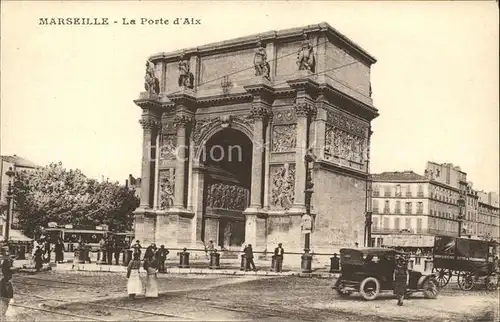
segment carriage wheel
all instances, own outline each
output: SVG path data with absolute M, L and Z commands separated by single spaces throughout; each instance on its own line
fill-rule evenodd
M 438 284 L 439 287 L 442 288 L 446 286 L 449 282 L 451 278 L 452 274 L 453 273 L 449 270 L 443 269 L 442 268 L 436 270 L 436 277 Z
M 458 285 L 460 289 L 468 291 L 473 289 L 475 285 L 475 278 L 473 273 L 469 272 L 459 272 L 458 277 Z
M 488 276 L 487 276 L 485 280 L 487 290 L 491 290 L 489 291 L 496 290 L 498 287 L 499 279 L 497 275 L 496 274 L 492 274 Z

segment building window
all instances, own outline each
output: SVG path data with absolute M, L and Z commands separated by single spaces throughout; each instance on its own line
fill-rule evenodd
M 373 200 L 372 202 L 372 206 L 373 210 L 372 208 L 373 213 L 378 213 L 379 211 L 379 204 L 378 200 Z
M 408 214 L 412 214 L 412 203 L 410 202 L 406 202 L 405 205 L 405 213 Z
M 409 230 L 411 230 L 412 229 L 411 224 L 411 218 L 406 218 L 405 221 L 405 228 Z
M 417 232 L 421 232 L 422 230 L 422 218 L 418 218 L 417 221 Z
M 396 197 L 400 197 L 401 195 L 401 185 L 398 184 L 396 187 Z
M 373 218 L 372 219 L 372 229 L 377 229 L 378 227 L 378 219 L 379 218 L 375 217 Z
M 396 214 L 400 214 L 401 212 L 401 201 L 399 200 L 396 201 L 395 212 Z
M 406 197 L 412 197 L 411 185 L 409 185 L 407 186 Z
M 417 214 L 423 214 L 423 202 L 418 202 L 417 205 Z
M 397 217 L 394 220 L 394 226 L 395 230 L 400 230 L 400 219 L 401 218 Z
M 385 217 L 387 218 L 384 218 L 383 225 L 381 228 L 386 228 L 386 229 L 390 228 L 389 222 L 389 218 Z
M 389 200 L 386 200 L 385 202 L 384 209 L 384 213 L 390 213 Z
M 391 191 L 390 187 L 384 187 L 384 196 L 389 197 L 391 196 Z
M 379 185 L 374 185 L 373 194 L 374 197 L 379 197 L 380 195 L 380 189 Z
M 418 197 L 424 197 L 423 185 L 419 184 L 421 185 L 418 185 Z

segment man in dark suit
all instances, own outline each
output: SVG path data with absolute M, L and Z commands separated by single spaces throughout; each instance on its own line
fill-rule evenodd
M 275 259 L 275 271 L 277 272 L 281 272 L 282 270 L 282 266 L 284 254 L 284 250 L 281 243 L 280 244 L 279 242 L 278 247 L 276 247 L 274 251 Z
M 245 250 L 246 263 L 246 267 L 245 271 L 246 271 L 250 270 L 250 266 L 252 266 L 252 270 L 256 272 L 256 268 L 253 259 L 254 258 L 252 246 L 253 245 L 249 244 L 248 245 Z
M 165 265 L 166 258 L 169 253 L 168 249 L 165 248 L 164 245 L 161 245 L 159 249 L 157 250 L 155 255 L 159 265 L 159 270 L 161 273 L 165 273 L 166 272 Z

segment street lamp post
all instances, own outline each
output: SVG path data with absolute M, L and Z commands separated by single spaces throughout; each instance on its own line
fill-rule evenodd
M 463 218 L 464 220 L 463 207 L 465 206 L 465 202 L 463 198 L 459 198 L 457 202 L 459 207 L 458 226 L 458 237 L 461 237 L 462 232 Z
M 7 201 L 7 213 L 6 220 L 5 237 L 5 241 L 8 245 L 9 242 L 11 225 L 12 211 L 13 190 L 12 183 L 12 179 L 15 173 L 14 172 L 11 166 L 6 173 L 6 174 L 9 178 L 7 193 L 6 197 Z

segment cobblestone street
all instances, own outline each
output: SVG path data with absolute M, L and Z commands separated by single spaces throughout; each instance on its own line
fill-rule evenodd
M 132 302 L 126 296 L 126 278 L 121 274 L 109 273 L 68 272 L 64 273 L 47 272 L 36 275 L 17 275 L 14 279 L 16 320 L 29 321 L 77 320 L 104 321 L 138 320 L 143 321 L 179 321 L 184 320 L 201 321 L 240 320 L 293 321 L 488 321 L 498 321 L 498 292 L 477 291 L 462 292 L 453 284 L 447 286 L 436 300 L 428 300 L 417 294 L 409 298 L 403 307 L 398 307 L 391 294 L 383 294 L 378 300 L 367 302 L 354 295 L 347 299 L 339 298 L 330 287 L 332 280 L 315 278 L 247 276 L 233 277 L 214 275 L 164 275 L 159 278 L 160 297 L 156 299 L 139 298 Z

